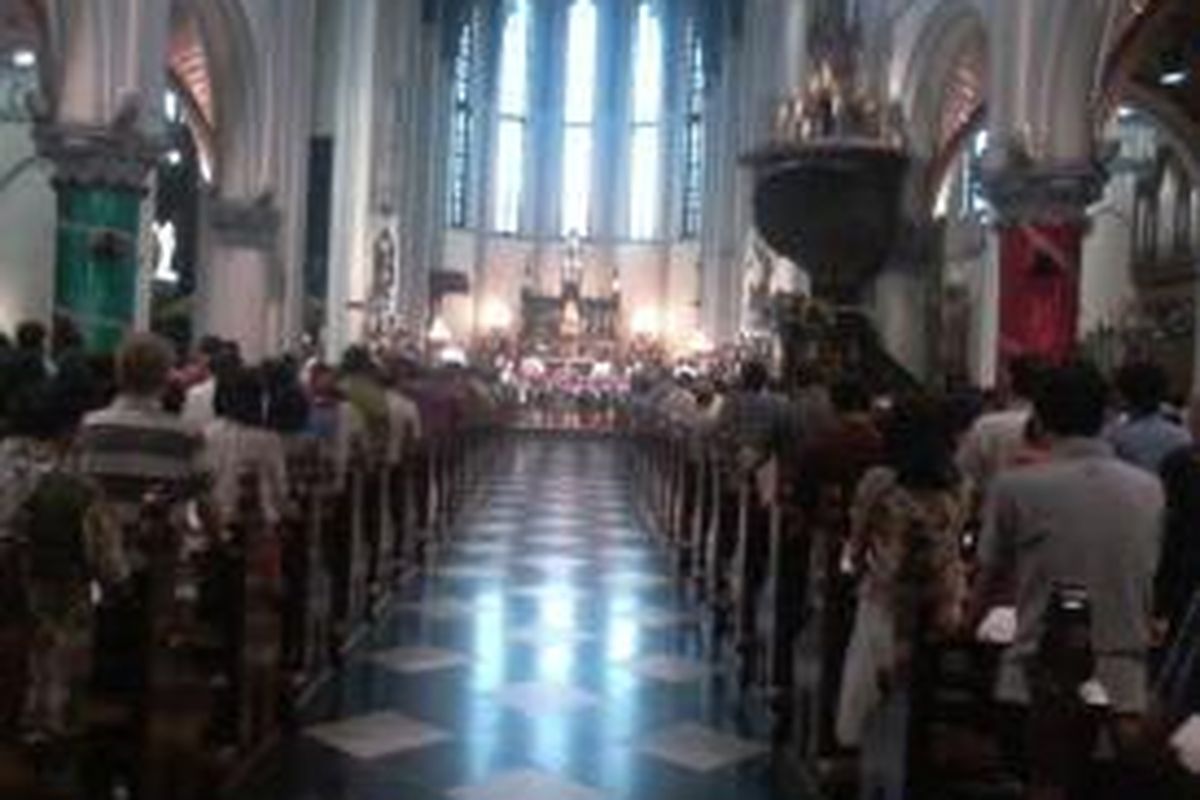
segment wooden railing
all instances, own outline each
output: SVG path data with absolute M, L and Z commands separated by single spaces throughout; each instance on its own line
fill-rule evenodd
M 1022 735 L 995 723 L 1002 711 L 991 699 L 1001 647 L 975 641 L 973 635 L 951 641 L 918 634 L 915 653 L 904 683 L 894 688 L 893 700 L 900 711 L 893 735 L 866 742 L 861 752 L 851 754 L 836 742 L 834 723 L 844 661 L 854 619 L 855 585 L 840 567 L 842 544 L 848 534 L 852 486 L 825 486 L 818 492 L 800 485 L 798 464 L 779 462 L 765 502 L 756 476 L 738 471 L 729 453 L 699 443 L 664 420 L 643 419 L 629 430 L 630 456 L 644 514 L 678 570 L 679 579 L 706 611 L 705 630 L 708 647 L 734 671 L 745 709 L 758 714 L 770 730 L 779 758 L 797 769 L 797 779 L 824 784 L 833 796 L 904 798 L 1024 796 L 1020 778 L 1030 766 L 1008 745 Z M 1079 761 L 1064 771 L 1093 780 L 1114 772 L 1098 769 L 1090 747 L 1063 751 Z M 1088 797 L 1106 797 L 1111 785 Z M 867 794 L 855 794 L 866 783 Z
M 301 703 L 327 679 L 405 579 L 424 568 L 488 463 L 497 438 L 492 426 L 460 426 L 420 441 L 394 466 L 360 460 L 350 465 L 340 487 L 326 453 L 312 440 L 289 441 L 288 509 L 278 526 L 265 520 L 256 474 L 242 476 L 236 512 L 215 541 L 190 528 L 182 508 L 158 496 L 147 496 L 126 536 L 142 558 L 135 578 L 100 604 L 94 653 L 96 689 L 87 696 L 87 736 L 70 744 L 73 787 L 63 795 L 50 789 L 62 780 L 39 769 L 37 754 L 15 738 L 26 674 L 7 644 L 20 642 L 22 624 L 0 625 L 6 655 L 0 660 L 0 797 L 112 797 L 124 790 L 132 798 L 211 798 L 239 782 L 276 740 Z M 0 552 L 0 587 L 19 586 L 18 556 Z

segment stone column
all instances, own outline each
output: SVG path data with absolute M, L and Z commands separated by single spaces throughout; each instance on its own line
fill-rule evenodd
M 277 299 L 276 284 L 281 276 L 278 269 L 277 246 L 281 215 L 268 197 L 256 200 L 212 199 L 205 210 L 207 234 L 207 269 L 200 275 L 198 321 L 201 332 L 238 342 L 246 359 L 256 363 L 275 349 L 268 311 Z
M 41 126 L 35 131 L 39 152 L 56 166 L 53 182 L 57 195 L 58 216 L 56 239 L 54 312 L 74 320 L 90 349 L 104 353 L 115 348 L 126 331 L 135 325 L 138 304 L 140 211 L 147 178 L 161 149 L 156 142 L 132 127 L 120 124 L 109 126 L 64 123 Z
M 1090 0 L 1012 0 L 984 5 L 989 38 L 988 103 L 989 148 L 984 158 L 985 180 L 998 220 L 999 272 L 998 357 L 1002 361 L 1020 353 L 1033 353 L 1060 359 L 1073 350 L 1077 336 L 1082 239 L 1086 229 L 1088 205 L 1098 200 L 1106 178 L 1096 164 L 1095 100 L 1099 91 L 1097 64 L 1113 2 Z
M 988 180 L 989 193 L 998 218 L 999 260 L 999 311 L 997 351 L 1001 363 L 1021 354 L 1035 354 L 1059 361 L 1074 352 L 1078 330 L 1082 241 L 1087 229 L 1087 207 L 1101 197 L 1105 177 L 1101 169 L 1091 164 L 1066 165 L 1016 168 L 992 175 Z
M 377 63 L 376 52 L 379 37 L 377 0 L 359 0 L 358 2 L 337 4 L 338 44 L 333 179 L 325 348 L 328 356 L 335 361 L 346 346 L 361 338 L 364 318 L 361 308 L 369 292 L 370 269 L 370 192 L 373 169 L 373 108 L 378 84 L 375 71 Z

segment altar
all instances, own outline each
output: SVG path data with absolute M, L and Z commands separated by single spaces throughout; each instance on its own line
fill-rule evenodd
M 522 290 L 518 351 L 523 355 L 534 355 L 555 360 L 579 359 L 601 361 L 611 361 L 617 354 L 620 331 L 621 298 L 619 280 L 613 274 L 604 292 L 584 293 L 584 256 L 579 237 L 571 236 L 568 241 L 557 293 L 546 293 L 529 280 Z

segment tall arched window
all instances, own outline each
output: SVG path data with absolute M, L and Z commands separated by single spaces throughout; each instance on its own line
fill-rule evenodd
M 524 192 L 525 145 L 529 103 L 529 33 L 531 18 L 529 6 L 530 0 L 508 0 L 503 32 L 498 99 L 498 125 L 495 152 L 494 185 L 494 224 L 499 232 L 518 233 Z
M 681 234 L 683 238 L 693 238 L 699 235 L 702 222 L 702 210 L 705 148 L 705 123 L 704 114 L 706 83 L 703 40 L 694 21 L 689 23 L 687 43 L 688 73 L 688 84 L 685 114 Z
M 590 204 L 597 53 L 597 13 L 594 0 L 576 0 L 570 7 L 568 22 L 566 77 L 564 101 L 564 125 L 561 210 L 561 230 L 563 234 L 587 235 L 589 231 Z
M 452 119 L 448 209 L 449 222 L 452 227 L 466 227 L 469 222 L 469 185 L 474 138 L 473 83 L 476 31 L 475 21 L 473 17 L 464 24 L 460 35 L 454 64 L 453 115 Z
M 664 59 L 662 29 L 659 12 L 653 0 L 641 0 L 637 9 L 632 78 L 632 122 L 630 172 L 629 225 L 630 235 L 636 239 L 652 239 L 657 232 L 661 192 L 661 144 L 660 125 L 663 108 L 663 63 Z

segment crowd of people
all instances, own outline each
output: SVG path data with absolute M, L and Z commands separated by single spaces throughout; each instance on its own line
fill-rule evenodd
M 1159 666 L 1173 648 L 1194 647 L 1200 584 L 1200 397 L 1187 410 L 1167 404 L 1168 378 L 1155 363 L 1130 363 L 1109 380 L 1089 363 L 1047 364 L 1029 356 L 1010 362 L 1002 391 L 989 397 L 980 392 L 898 397 L 872 396 L 861 381 L 845 378 L 827 383 L 808 373 L 786 394 L 773 388 L 763 363 L 742 364 L 740 379 L 723 390 L 708 381 L 662 373 L 637 379 L 629 410 L 636 424 L 661 426 L 722 458 L 732 475 L 756 476 L 763 503 L 798 503 L 808 519 L 820 518 L 819 505 L 839 497 L 850 518 L 839 543 L 842 576 L 853 588 L 836 719 L 836 738 L 846 748 L 859 748 L 888 731 L 889 707 L 921 642 L 966 639 L 1004 644 L 994 694 L 1010 742 L 1057 742 L 1057 746 L 1017 747 L 1042 797 L 1056 797 L 1072 735 L 1047 719 L 1049 633 L 1062 610 L 1083 609 L 1090 635 L 1086 681 L 1082 679 L 1085 705 L 1102 711 L 1120 753 L 1144 752 L 1154 727 L 1174 728 L 1200 708 L 1189 670 L 1169 676 Z M 1165 708 L 1163 684 L 1169 681 L 1188 683 Z
M 147 561 L 131 531 L 144 500 L 152 492 L 180 510 L 192 535 L 186 546 L 197 551 L 220 544 L 237 513 L 240 485 L 247 474 L 255 476 L 266 524 L 275 530 L 289 510 L 288 455 L 299 447 L 320 449 L 339 485 L 356 460 L 394 466 L 427 436 L 495 418 L 501 401 L 482 375 L 463 369 L 430 368 L 405 357 L 353 346 L 336 365 L 286 356 L 256 364 L 245 363 L 235 343 L 205 337 L 186 355 L 152 333 L 131 333 L 112 357 L 89 356 L 68 324 L 51 334 L 39 323 L 26 323 L 0 342 L 0 572 L 0 686 L 26 686 L 24 693 L 0 692 L 0 737 L 18 736 L 27 743 L 63 742 L 81 734 L 82 698 L 104 687 L 89 659 L 106 618 L 118 620 Z M 278 565 L 263 564 L 263 571 L 277 576 Z
M 695 449 L 719 452 L 731 473 L 755 477 L 763 503 L 791 503 L 816 517 L 830 497 L 842 498 L 850 521 L 838 546 L 843 575 L 854 587 L 836 715 L 839 743 L 855 749 L 886 733 L 889 705 L 921 642 L 970 637 L 1004 643 L 994 694 L 1010 731 L 1031 731 L 1063 747 L 1031 748 L 1023 754 L 1035 784 L 1056 785 L 1071 739 L 1046 720 L 1048 630 L 1062 610 L 1085 606 L 1089 633 L 1085 702 L 1104 711 L 1119 751 L 1137 752 L 1153 719 L 1171 728 L 1198 709 L 1190 670 L 1172 674 L 1170 653 L 1200 639 L 1200 397 L 1187 410 L 1167 404 L 1167 376 L 1154 363 L 1129 364 L 1109 381 L 1087 362 L 1050 365 L 1021 357 L 1011 362 L 999 395 L 877 397 L 853 377 L 827 381 L 815 370 L 795 377 L 788 393 L 777 390 L 764 363 L 749 359 L 727 384 L 693 371 L 634 374 L 621 416 L 632 426 L 666 426 Z M 337 365 L 285 356 L 256 365 L 245 363 L 236 344 L 208 337 L 183 356 L 154 334 L 131 333 L 113 357 L 89 356 L 70 326 L 27 323 L 0 341 L 0 649 L 0 683 L 28 688 L 0 712 L 4 727 L 34 742 L 75 736 L 100 615 L 123 602 L 146 559 L 127 534 L 148 492 L 163 493 L 185 508 L 199 546 L 220 540 L 237 511 L 240 482 L 247 473 L 256 477 L 266 524 L 275 526 L 288 514 L 288 453 L 300 443 L 319 444 L 340 484 L 356 459 L 396 465 L 425 436 L 494 417 L 503 403 L 496 383 L 464 368 L 429 368 L 409 358 L 351 346 Z M 1162 702 L 1165 681 L 1187 684 L 1170 690 L 1171 707 Z

